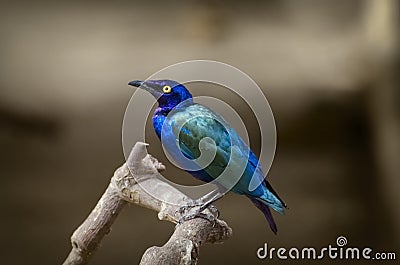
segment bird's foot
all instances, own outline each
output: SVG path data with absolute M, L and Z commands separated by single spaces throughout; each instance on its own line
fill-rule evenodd
M 191 203 L 189 204 L 181 207 L 177 209 L 176 214 L 177 212 L 180 216 L 178 222 L 180 224 L 184 222 L 198 217 L 201 218 L 205 219 L 209 221 L 215 225 L 216 221 L 216 220 L 219 216 L 219 212 L 217 208 L 215 206 L 211 205 L 199 205 L 195 203 Z M 203 211 L 207 209 L 212 213 L 211 214 Z
M 207 209 L 211 211 L 210 212 L 214 215 L 215 219 L 219 218 L 220 214 L 219 210 L 214 205 L 210 205 L 206 208 L 209 208 Z
M 186 221 L 196 218 L 201 218 L 207 220 L 213 224 L 213 226 L 215 226 L 216 220 L 215 216 L 211 214 L 200 212 L 196 212 L 198 213 L 191 213 L 181 216 L 181 217 L 178 222 L 181 224 Z

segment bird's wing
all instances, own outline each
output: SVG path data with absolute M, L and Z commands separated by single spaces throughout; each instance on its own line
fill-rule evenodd
M 231 157 L 238 161 L 242 158 L 247 162 L 254 168 L 253 172 L 257 170 L 257 166 L 258 162 L 257 158 L 244 141 L 240 137 L 234 129 L 230 127 L 228 123 L 219 115 L 210 109 L 200 104 L 193 104 L 170 114 L 168 120 L 175 138 L 178 142 L 182 152 L 187 157 L 191 159 L 196 159 L 202 154 L 199 148 L 200 140 L 206 137 L 213 139 L 216 145 L 215 157 L 211 164 L 205 169 L 209 175 L 214 178 L 218 177 L 226 168 Z
M 231 134 L 237 135 L 237 138 L 236 142 L 240 150 L 242 150 L 243 155 L 247 156 L 248 158 L 248 164 L 249 174 L 251 175 L 251 179 L 249 181 L 248 186 L 247 188 L 251 191 L 255 190 L 258 187 L 263 183 L 265 179 L 261 164 L 259 162 L 258 158 L 243 139 L 235 132 L 231 132 Z M 234 131 L 234 129 L 230 129 L 232 130 Z
M 177 141 L 181 150 L 187 158 L 194 159 L 200 157 L 201 153 L 199 146 L 200 142 L 203 138 L 208 137 L 214 140 L 216 144 L 215 156 L 213 162 L 208 167 L 208 173 L 216 177 L 221 173 L 229 162 L 230 150 L 231 144 L 227 124 L 218 115 L 202 105 L 196 104 L 187 107 L 181 110 L 178 110 L 170 114 L 168 118 L 168 122 Z

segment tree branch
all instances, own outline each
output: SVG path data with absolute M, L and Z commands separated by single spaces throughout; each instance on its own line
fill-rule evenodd
M 78 265 L 87 264 L 99 245 L 102 239 L 109 231 L 116 218 L 127 203 L 136 204 L 157 211 L 159 219 L 177 223 L 176 210 L 191 199 L 156 176 L 166 168 L 152 156 L 147 154 L 146 149 L 147 144 L 139 142 L 134 146 L 126 163 L 116 170 L 106 190 L 95 207 L 86 219 L 75 231 L 71 237 L 72 249 L 63 265 Z M 232 234 L 232 230 L 224 221 L 216 219 L 215 224 L 201 218 L 195 218 L 178 225 L 168 242 L 163 247 L 151 247 L 144 254 L 140 264 L 144 265 L 151 264 L 197 264 L 199 248 L 204 242 L 215 243 L 228 239 Z M 170 201 L 171 204 L 164 203 Z

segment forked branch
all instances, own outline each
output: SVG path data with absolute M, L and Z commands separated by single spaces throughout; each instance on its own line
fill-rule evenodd
M 146 149 L 147 144 L 139 142 L 134 146 L 126 163 L 116 170 L 106 190 L 95 207 L 83 223 L 76 229 L 71 238 L 72 248 L 63 265 L 78 265 L 87 264 L 99 246 L 102 239 L 110 230 L 112 225 L 116 218 L 127 203 L 136 204 L 157 211 L 159 219 L 177 223 L 177 211 L 180 205 L 184 205 L 191 199 L 156 176 L 166 168 L 152 156 L 147 154 Z M 201 218 L 196 218 L 178 224 L 169 241 L 160 247 L 153 246 L 147 249 L 142 258 L 140 264 L 144 265 L 151 264 L 197 264 L 199 248 L 204 242 L 215 243 L 228 239 L 232 234 L 232 229 L 223 221 L 218 219 L 213 223 Z

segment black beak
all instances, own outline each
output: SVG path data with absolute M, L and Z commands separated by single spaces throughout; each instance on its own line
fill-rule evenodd
M 141 87 L 139 86 L 143 85 L 144 82 L 139 80 L 133 80 L 135 81 L 131 81 L 127 84 L 135 87 Z
M 159 92 L 159 91 L 151 86 L 151 83 L 146 82 L 138 80 L 133 80 L 135 81 L 131 81 L 127 84 L 136 87 L 138 87 L 147 91 L 151 94 L 157 99 L 163 94 Z

